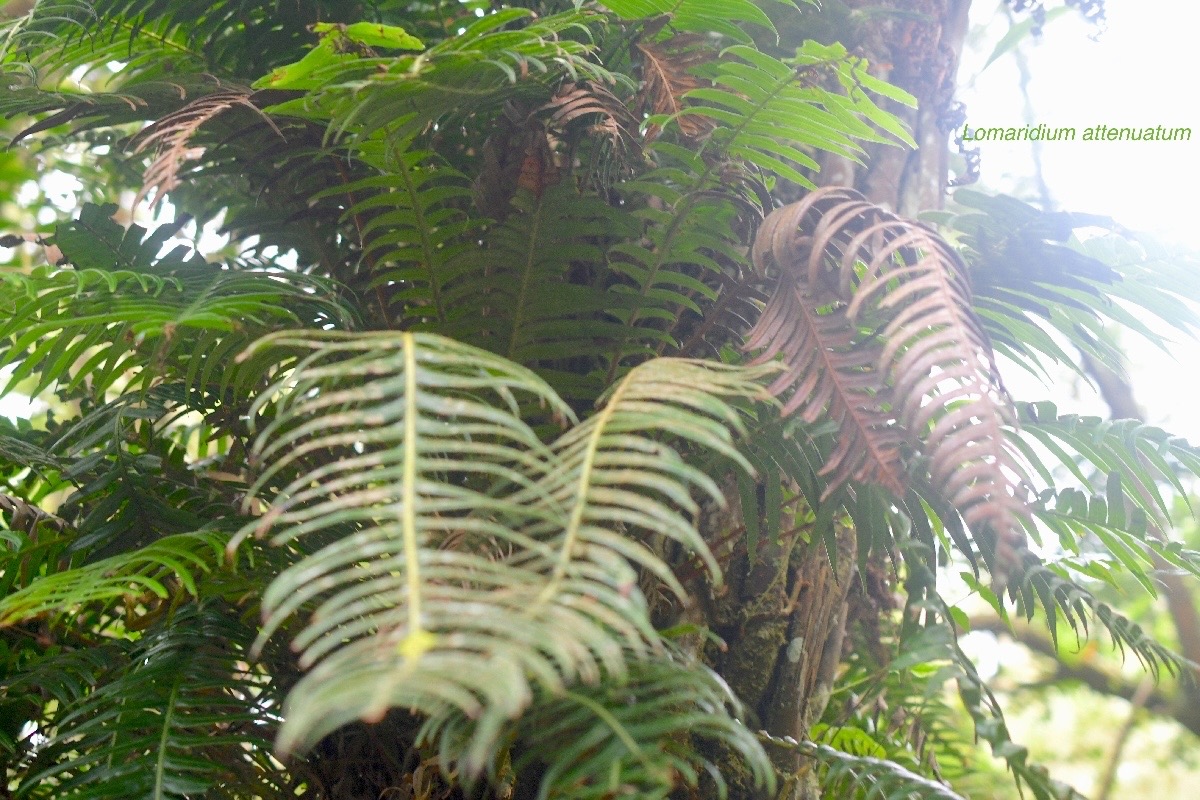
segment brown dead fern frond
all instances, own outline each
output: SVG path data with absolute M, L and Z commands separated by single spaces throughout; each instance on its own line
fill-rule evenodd
M 625 102 L 604 86 L 591 82 L 570 82 L 561 87 L 551 100 L 538 109 L 539 112 L 549 112 L 549 123 L 552 128 L 564 131 L 573 126 L 584 124 L 588 133 L 599 136 L 623 159 L 640 153 L 640 140 L 637 134 L 638 121 Z
M 167 194 L 181 184 L 180 173 L 183 165 L 202 156 L 206 148 L 191 145 L 192 138 L 200 128 L 218 116 L 234 108 L 246 108 L 262 118 L 283 139 L 283 134 L 271 119 L 262 112 L 250 99 L 250 90 L 233 89 L 220 91 L 200 97 L 159 119 L 142 130 L 133 140 L 133 153 L 138 154 L 156 147 L 156 155 L 143 173 L 143 184 L 135 200 L 135 206 L 153 191 L 154 197 L 150 207 L 157 205 Z
M 62 531 L 68 527 L 64 520 L 20 498 L 4 493 L 0 493 L 0 517 L 7 515 L 5 526 L 8 530 L 20 532 L 30 536 L 37 536 L 39 526 L 45 525 L 57 531 Z
M 881 346 L 874 339 L 861 337 L 847 318 L 847 304 L 838 301 L 822 284 L 794 279 L 786 273 L 746 341 L 746 349 L 761 351 L 755 361 L 761 363 L 782 355 L 787 368 L 768 389 L 777 396 L 788 394 L 782 413 L 786 416 L 796 413 L 811 424 L 825 415 L 839 425 L 838 442 L 820 472 L 827 480 L 826 497 L 851 480 L 879 483 L 898 495 L 905 492 L 904 434 L 890 414 L 890 390 L 877 366 Z M 780 268 L 797 262 L 787 259 L 795 238 L 781 235 L 790 222 L 788 215 L 775 212 L 767 217 L 755 240 L 754 261 L 761 270 L 773 261 Z
M 691 139 L 702 138 L 710 133 L 714 123 L 707 118 L 695 115 L 681 114 L 688 107 L 683 99 L 686 93 L 709 84 L 690 71 L 694 67 L 711 63 L 716 54 L 700 34 L 681 34 L 661 42 L 643 40 L 636 42 L 633 48 L 641 63 L 642 89 L 637 107 L 642 113 L 669 115 L 675 119 L 682 134 Z M 659 126 L 649 125 L 646 132 L 647 141 L 653 140 L 660 132 Z
M 770 388 L 778 395 L 791 393 L 784 410 L 812 420 L 823 411 L 840 423 L 839 440 L 824 469 L 833 488 L 849 480 L 872 480 L 895 491 L 905 484 L 901 470 L 904 446 L 927 458 L 930 481 L 976 533 L 985 559 L 999 583 L 1018 566 L 1025 543 L 1023 522 L 1027 517 L 1027 481 L 1003 429 L 1016 423 L 1012 403 L 997 374 L 993 352 L 973 307 L 967 270 L 955 250 L 933 231 L 872 204 L 852 189 L 830 186 L 769 214 L 756 239 L 753 255 L 758 270 L 778 269 L 780 285 L 746 344 L 749 349 L 763 348 L 759 361 L 782 354 L 789 371 Z

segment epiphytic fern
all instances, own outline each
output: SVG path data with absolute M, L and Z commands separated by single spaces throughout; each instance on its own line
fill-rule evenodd
M 1004 573 L 1016 565 L 1015 551 L 1023 547 L 1024 479 L 1003 427 L 1013 419 L 1012 405 L 997 376 L 989 343 L 972 308 L 969 282 L 959 256 L 932 231 L 899 218 L 866 201 L 852 190 L 836 188 L 817 191 L 798 202 L 772 213 L 761 230 L 753 250 L 757 267 L 779 273 L 777 293 L 749 340 L 750 347 L 764 347 L 763 360 L 782 353 L 790 371 L 773 386 L 775 393 L 793 392 L 786 409 L 803 410 L 809 420 L 827 411 L 841 424 L 843 438 L 825 466 L 834 486 L 851 479 L 873 479 L 895 490 L 904 486 L 901 439 L 927 456 L 932 479 L 970 526 L 986 526 L 999 538 L 987 561 Z
M 1117 327 L 1144 335 L 1151 342 L 1163 347 L 1165 341 L 1146 324 L 1151 316 L 1189 336 L 1200 327 L 1200 320 L 1189 303 L 1200 299 L 1195 283 L 1195 257 L 1126 230 L 1107 217 L 1066 212 L 1045 212 L 1008 195 L 988 196 L 962 188 L 955 193 L 955 201 L 967 210 L 963 213 L 930 215 L 952 230 L 969 263 L 976 307 L 997 351 L 1044 380 L 1048 375 L 1045 359 L 1084 374 L 1074 349 L 1120 372 L 1120 346 L 1111 333 Z M 1092 235 L 1083 238 L 1086 228 Z
M 311 538 L 324 543 L 278 576 L 263 597 L 266 638 L 299 611 L 313 614 L 292 642 L 308 672 L 287 701 L 280 750 L 305 750 L 336 728 L 357 718 L 378 719 L 394 706 L 423 712 L 433 731 L 464 715 L 472 724 L 457 736 L 454 758 L 468 774 L 488 768 L 498 736 L 529 706 L 536 687 L 558 692 L 579 681 L 621 680 L 630 662 L 660 656 L 662 645 L 649 621 L 634 566 L 649 570 L 681 592 L 667 566 L 633 533 L 654 531 L 705 557 L 708 550 L 684 513 L 696 511 L 688 486 L 720 498 L 712 481 L 657 438 L 662 433 L 741 459 L 728 440 L 739 419 L 721 397 L 755 395 L 754 372 L 668 360 L 647 362 L 616 385 L 595 415 L 547 447 L 517 415 L 522 403 L 537 401 L 564 422 L 574 415 L 534 373 L 489 353 L 430 334 L 275 334 L 258 344 L 301 354 L 294 371 L 261 396 L 259 407 L 272 412 L 253 455 L 265 468 L 253 491 L 272 503 L 260 520 L 246 529 L 304 549 Z
M 71 659 L 49 659 L 38 678 L 41 687 L 7 686 L 9 690 L 39 689 L 65 700 L 40 721 L 40 740 L 32 748 L 32 760 L 13 796 L 33 800 L 53 798 L 184 798 L 198 795 L 225 796 L 219 786 L 232 784 L 253 792 L 279 793 L 288 780 L 268 754 L 272 698 L 269 685 L 244 660 L 249 631 L 224 609 L 191 607 L 166 617 L 135 641 L 118 641 L 94 650 L 110 657 L 70 664 Z
M 205 384 L 224 385 L 231 376 L 226 362 L 257 333 L 301 317 L 344 325 L 349 321 L 345 307 L 332 296 L 332 286 L 321 279 L 293 273 L 220 269 L 178 245 L 160 257 L 169 230 L 161 228 L 151 236 L 137 224 L 126 230 L 111 219 L 114 207 L 85 206 L 78 220 L 59 226 L 53 240 L 73 268 L 41 267 L 29 275 L 5 273 L 0 279 L 9 286 L 7 319 L 0 328 L 0 364 L 16 364 L 6 388 L 36 374 L 38 391 L 56 382 L 73 388 L 90 382 L 98 392 L 129 376 L 148 382 L 171 370 Z M 184 334 L 195 334 L 199 340 L 184 340 Z M 279 303 L 286 296 L 290 308 Z

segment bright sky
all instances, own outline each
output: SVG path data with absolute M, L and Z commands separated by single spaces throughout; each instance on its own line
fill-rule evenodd
M 1083 129 L 1100 124 L 1121 127 L 1192 127 L 1191 142 L 1047 142 L 1042 145 L 1043 174 L 1059 209 L 1109 215 L 1128 228 L 1152 232 L 1167 241 L 1200 248 L 1200 221 L 1195 196 L 1200 190 L 1200 101 L 1194 87 L 1197 43 L 1187 4 L 1165 0 L 1106 0 L 1108 27 L 1094 42 L 1094 29 L 1072 11 L 1048 23 L 1041 41 L 1026 40 L 1020 49 L 1027 62 L 1034 124 L 1076 127 L 1081 138 Z M 979 70 L 1009 27 L 999 2 L 976 0 L 971 21 L 982 28 L 961 68 L 959 98 L 967 104 L 968 126 L 1023 126 L 1027 120 L 1019 72 L 1011 54 Z M 1153 422 L 1200 444 L 1200 344 L 1173 345 L 1171 355 L 1130 341 L 1132 374 L 1137 397 Z M 1034 172 L 1029 144 L 981 142 L 983 188 L 1003 190 Z M 1077 410 L 1103 414 L 1102 404 L 1084 405 Z M 1063 0 L 1044 0 L 1048 9 L 1063 5 Z

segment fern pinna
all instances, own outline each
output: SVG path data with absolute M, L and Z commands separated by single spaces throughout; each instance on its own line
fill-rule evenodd
M 13 797 L 735 797 L 955 797 L 981 739 L 1036 798 L 1071 797 L 1010 735 L 1001 706 L 958 643 L 966 612 L 943 599 L 949 563 L 984 604 L 1084 637 L 1098 627 L 1157 674 L 1191 669 L 1110 599 L 1122 576 L 1154 596 L 1162 567 L 1196 575 L 1198 558 L 1164 533 L 1172 502 L 1200 472 L 1198 451 L 1152 426 L 1060 414 L 1052 404 L 1013 402 L 1000 376 L 1012 363 L 1043 375 L 1080 352 L 1115 366 L 1114 324 L 1151 336 L 1141 311 L 1191 332 L 1190 289 L 1155 280 L 1177 266 L 1123 229 L 1079 243 L 1071 232 L 1104 219 L 1045 213 L 1014 199 L 961 192 L 961 207 L 916 224 L 833 179 L 918 143 L 899 115 L 927 112 L 931 95 L 883 81 L 883 69 L 837 41 L 837 8 L 746 0 L 498 4 L 234 0 L 39 0 L 0 36 L 0 103 L 18 166 L 40 157 L 84 184 L 72 213 L 6 224 L 0 349 L 5 391 L 45 404 L 32 419 L 0 423 L 0 687 L 0 759 Z M 180 236 L 220 235 L 201 255 Z

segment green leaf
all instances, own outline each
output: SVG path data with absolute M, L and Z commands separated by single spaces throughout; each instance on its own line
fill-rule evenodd
M 990 65 L 1004 55 L 1014 50 L 1024 38 L 1030 35 L 1039 21 L 1032 16 L 1011 25 L 1008 30 L 995 47 L 980 71 L 986 70 Z M 1046 24 L 1070 12 L 1070 7 L 1063 6 L 1053 8 L 1045 12 L 1044 18 L 1039 22 Z

